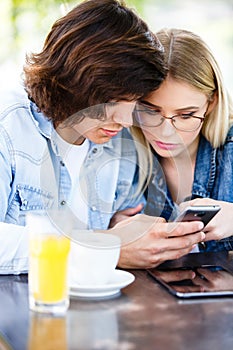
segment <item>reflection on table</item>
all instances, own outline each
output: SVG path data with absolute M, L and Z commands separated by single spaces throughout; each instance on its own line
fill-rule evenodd
M 183 349 L 200 350 L 208 350 L 213 348 L 220 349 L 231 349 L 233 342 L 233 297 L 196 299 L 190 300 L 181 300 L 171 295 L 144 270 L 132 270 L 136 278 L 132 284 L 122 289 L 120 294 L 111 298 L 94 300 L 72 297 L 69 310 L 64 318 L 55 318 L 30 312 L 28 308 L 28 294 L 27 275 L 15 276 L 0 276 L 0 341 L 0 349 L 29 350 L 41 349 L 46 350 L 123 350 L 160 349 L 179 350 Z M 233 261 L 231 256 L 218 256 L 219 261 L 231 270 Z M 201 255 L 200 259 L 211 259 L 210 255 Z M 177 267 L 182 261 L 176 261 Z

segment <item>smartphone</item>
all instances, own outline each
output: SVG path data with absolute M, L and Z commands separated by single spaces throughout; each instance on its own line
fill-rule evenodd
M 201 205 L 199 206 L 190 206 L 186 207 L 184 211 L 180 214 L 178 216 L 175 220 L 176 221 L 203 221 L 205 227 L 213 217 L 218 213 L 221 208 L 219 205 Z

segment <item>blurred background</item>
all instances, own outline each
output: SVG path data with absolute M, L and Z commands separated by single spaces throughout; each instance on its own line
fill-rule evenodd
M 201 36 L 207 43 L 213 52 L 221 67 L 226 84 L 233 97 L 233 71 L 232 67 L 233 49 L 233 0 L 135 0 L 125 0 L 126 4 L 135 9 L 148 24 L 152 30 L 156 31 L 163 27 L 174 27 L 192 30 Z M 1 88 L 17 83 L 19 80 L 26 53 L 41 51 L 45 37 L 49 31 L 53 22 L 81 1 L 61 0 L 0 0 L 0 70 Z

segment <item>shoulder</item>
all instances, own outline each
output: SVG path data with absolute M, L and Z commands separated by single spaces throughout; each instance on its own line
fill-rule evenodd
M 51 136 L 52 125 L 50 121 L 40 112 L 35 104 L 29 99 L 27 94 L 22 85 L 18 87 L 1 93 L 0 94 L 0 123 L 1 129 L 4 129 L 7 133 L 12 134 L 16 134 L 19 130 L 23 133 L 30 133 L 34 131 L 39 132 L 47 137 Z
M 226 143 L 231 142 L 233 142 L 233 125 L 232 125 L 229 130 L 226 138 Z
M 30 102 L 27 95 L 22 86 L 21 86 L 16 87 L 16 88 L 3 91 L 0 91 L 0 121 L 2 122 L 12 114 L 17 113 L 17 111 L 28 110 L 30 109 Z

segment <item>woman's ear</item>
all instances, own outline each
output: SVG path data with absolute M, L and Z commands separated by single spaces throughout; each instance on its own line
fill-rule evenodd
M 205 113 L 209 114 L 214 109 L 218 102 L 218 96 L 216 91 L 210 99 L 209 98 L 209 102 L 207 110 L 207 112 Z

